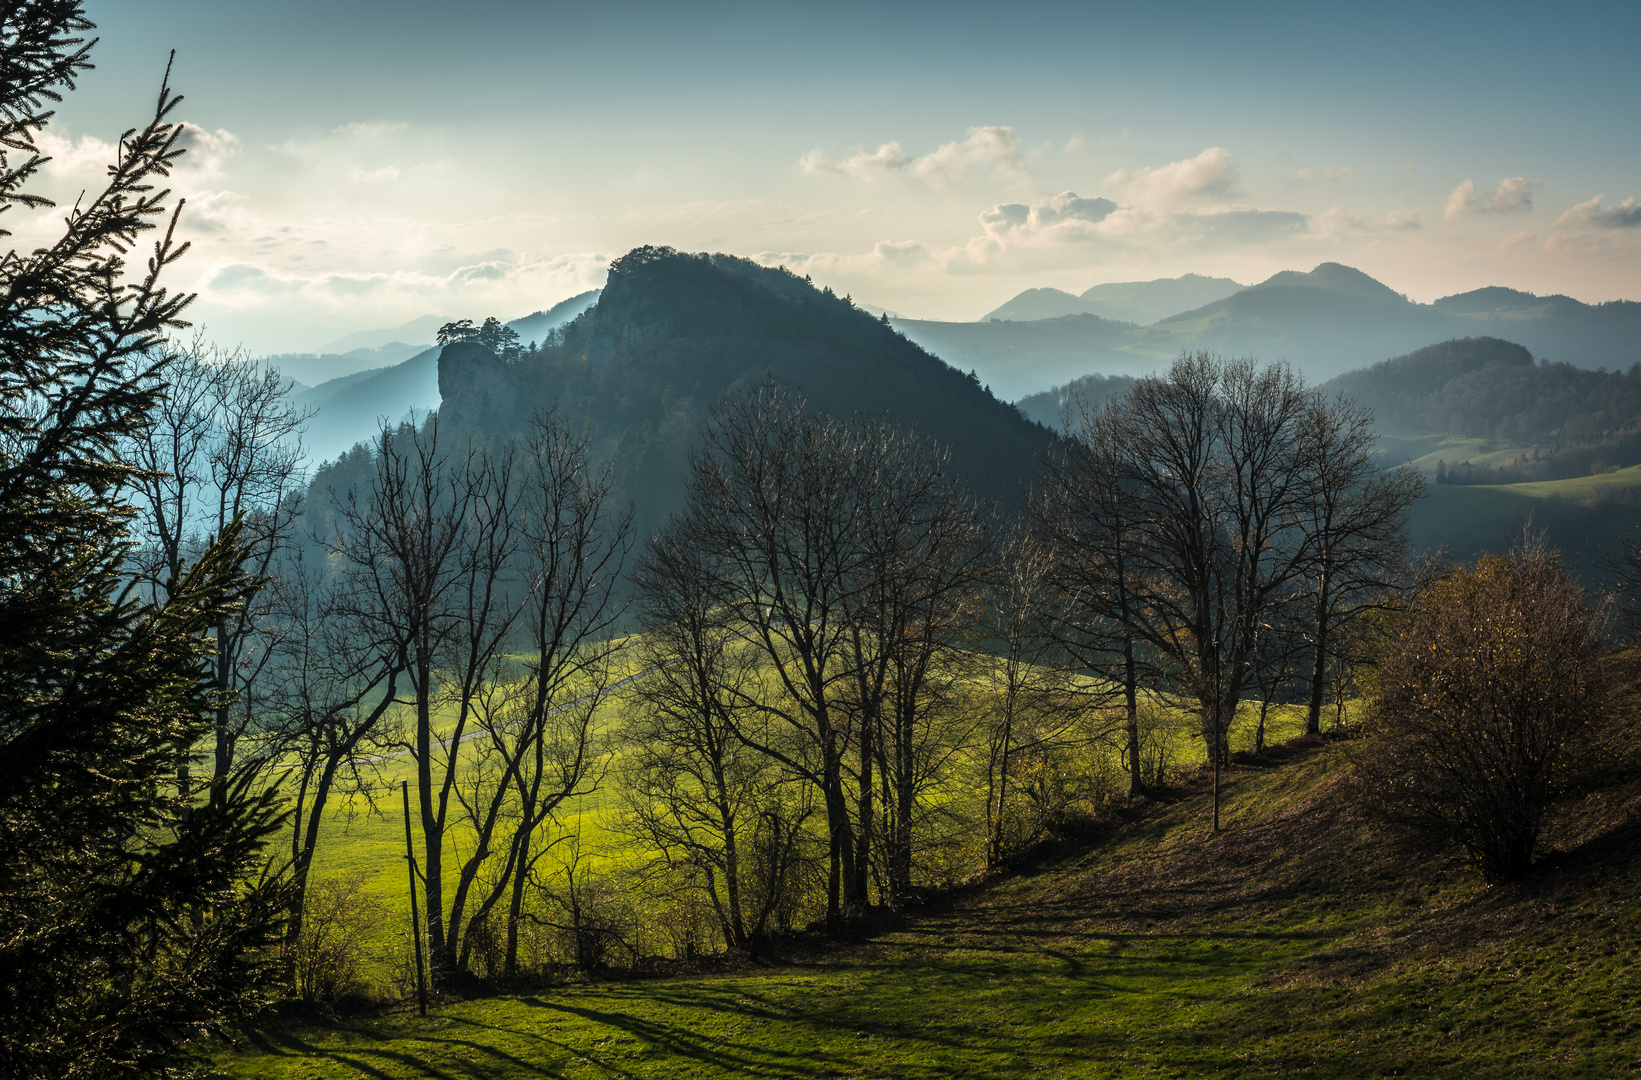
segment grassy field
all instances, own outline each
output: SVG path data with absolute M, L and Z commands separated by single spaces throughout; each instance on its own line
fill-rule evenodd
M 380 762 L 370 790 L 332 798 L 333 812 L 323 827 L 312 873 L 314 883 L 347 878 L 360 878 L 363 892 L 380 905 L 381 916 L 368 937 L 370 958 L 366 973 L 372 983 L 385 984 L 408 956 L 409 901 L 400 782 L 408 778 L 414 790 L 415 769 L 409 756 L 396 756 Z M 613 779 L 606 778 L 588 796 L 568 801 L 552 825 L 554 835 L 576 834 L 582 854 L 604 869 L 627 869 L 643 863 L 653 854 L 619 830 L 620 797 Z M 472 851 L 472 834 L 452 806 L 452 826 L 445 836 L 446 880 L 453 886 L 460 864 Z M 602 707 L 596 721 L 607 760 L 595 772 L 603 772 L 617 745 L 615 737 L 632 702 L 618 694 Z M 1180 728 L 1169 754 L 1172 769 L 1188 768 L 1204 756 L 1200 738 L 1192 737 L 1187 718 L 1174 717 Z M 1267 719 L 1268 739 L 1274 743 L 1302 731 L 1302 714 L 1296 707 L 1274 706 Z M 1233 749 L 1252 749 L 1257 705 L 1248 703 L 1229 731 Z M 976 802 L 973 813 L 978 814 L 979 789 L 965 791 L 959 778 L 953 798 Z M 452 716 L 437 714 L 436 732 L 446 738 L 453 727 Z M 413 833 L 419 854 L 422 835 L 412 792 Z M 974 855 L 977 865 L 981 850 L 977 822 Z M 1113 767 L 1116 763 L 1115 748 L 1108 748 Z
M 401 1009 L 329 1024 L 279 1022 L 245 1032 L 241 1049 L 217 1056 L 222 1075 L 238 1077 L 555 1077 L 1432 1076 L 1609 1076 L 1641 1070 L 1641 873 L 1641 785 L 1619 769 L 1557 810 L 1545 872 L 1523 885 L 1485 891 L 1450 857 L 1410 855 L 1355 817 L 1342 784 L 1353 748 L 1349 742 L 1287 749 L 1226 776 L 1226 830 L 1212 834 L 1205 777 L 1148 807 L 1105 839 L 971 891 L 858 944 L 813 948 L 790 962 L 723 972 L 570 986 L 441 1005 L 425 1020 Z
M 1429 550 L 1445 547 L 1452 558 L 1467 559 L 1482 551 L 1506 550 L 1528 518 L 1548 532 L 1550 543 L 1587 571 L 1599 549 L 1634 531 L 1641 518 L 1641 509 L 1627 503 L 1601 500 L 1600 495 L 1641 485 L 1641 465 L 1599 475 L 1564 480 L 1503 485 L 1429 485 L 1425 496 L 1416 502 L 1409 516 L 1409 532 L 1415 546 Z

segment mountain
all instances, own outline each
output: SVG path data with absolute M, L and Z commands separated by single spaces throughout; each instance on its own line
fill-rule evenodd
M 561 302 L 544 311 L 539 311 L 505 324 L 518 333 L 521 343 L 539 342 L 545 339 L 548 333 L 570 321 L 597 302 L 601 290 L 593 289 L 579 294 Z
M 1080 377 L 1060 386 L 1022 398 L 1014 404 L 1025 417 L 1055 430 L 1060 430 L 1067 421 L 1075 424 L 1078 417 L 1077 408 L 1097 408 L 1109 400 L 1126 393 L 1137 382 L 1132 376 L 1095 374 Z M 1068 405 L 1072 411 L 1068 414 Z
M 449 317 L 433 315 L 424 315 L 393 328 L 354 332 L 332 341 L 321 348 L 320 353 L 344 354 L 359 348 L 373 349 L 395 342 L 421 343 L 424 348 L 434 341 L 439 327 L 450 321 Z
M 439 406 L 437 348 L 429 348 L 397 365 L 344 375 L 292 396 L 297 407 L 314 411 L 302 439 L 311 461 L 331 460 L 357 443 L 371 439 L 382 421 L 396 423 L 412 410 L 431 411 Z
M 376 348 L 357 348 L 345 353 L 270 354 L 266 359 L 287 378 L 295 380 L 305 388 L 315 386 L 325 381 L 401 363 L 427 348 L 427 344 L 407 345 L 401 342 L 392 342 Z
M 1055 288 L 1042 287 L 1025 290 L 993 311 L 987 313 L 980 321 L 1030 321 L 1085 314 L 1089 314 L 1080 296 Z
M 1177 312 L 1197 308 L 1223 298 L 1246 287 L 1230 279 L 1187 274 L 1182 277 L 1096 285 L 1077 296 L 1057 289 L 1043 288 L 1027 290 L 985 316 L 982 320 L 1026 321 L 1080 314 L 1089 314 L 1112 320 L 1148 325 Z
M 1584 369 L 1565 363 L 1536 362 L 1526 347 L 1483 336 L 1448 341 L 1333 379 L 1323 389 L 1346 395 L 1374 412 L 1388 464 L 1410 459 L 1442 482 L 1465 484 L 1504 484 L 1572 480 L 1641 465 L 1641 366 L 1624 373 Z M 1591 492 L 1609 498 L 1614 491 Z
M 371 349 L 362 347 L 342 356 L 303 357 L 323 369 L 329 361 L 329 373 L 345 373 L 292 394 L 292 399 L 299 407 L 315 411 L 304 435 L 304 444 L 312 461 L 330 460 L 357 443 L 371 439 L 383 420 L 396 424 L 412 410 L 430 412 L 440 407 L 438 347 L 392 345 Z M 506 324 L 519 333 L 523 342 L 540 341 L 585 311 L 599 296 L 596 289 Z M 378 362 L 361 371 L 349 370 L 349 363 L 390 356 L 394 358 L 385 365 Z M 434 316 L 405 325 L 422 326 Z M 291 376 L 290 369 L 282 365 L 281 370 Z
M 851 303 L 790 273 L 738 258 L 644 247 L 614 261 L 599 301 L 538 353 L 506 365 L 480 346 L 464 343 L 446 347 L 439 356 L 440 417 L 451 429 L 478 432 L 517 430 L 539 406 L 554 406 L 575 425 L 585 427 L 599 452 L 615 458 L 622 494 L 636 505 L 640 528 L 650 528 L 681 505 L 683 471 L 712 408 L 723 397 L 772 377 L 805 393 L 812 408 L 839 414 L 884 414 L 937 438 L 950 449 L 953 468 L 982 496 L 1014 506 L 1052 436 L 966 377 Z
M 1086 314 L 1022 322 L 950 323 L 896 321 L 909 336 L 960 368 L 971 368 L 1008 398 L 1026 395 L 1089 373 L 1132 374 L 1159 369 L 1188 348 L 1290 361 L 1314 383 L 1446 339 L 1488 336 L 1520 344 L 1536 355 L 1582 368 L 1625 368 L 1641 360 L 1641 304 L 1623 300 L 1589 306 L 1567 296 L 1541 296 L 1493 287 L 1417 304 L 1361 271 L 1327 262 L 1308 272 L 1283 271 L 1260 283 L 1144 326 L 1126 326 Z
M 1014 400 L 1090 373 L 1142 375 L 1163 366 L 1178 350 L 1146 351 L 1136 326 L 1086 314 L 1022 322 L 957 323 L 907 319 L 891 320 L 892 325 L 909 339 L 959 369 L 975 371 L 980 381 L 1005 400 Z

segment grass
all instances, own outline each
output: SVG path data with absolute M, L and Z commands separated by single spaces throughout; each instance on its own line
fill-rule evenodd
M 379 903 L 383 917 L 367 937 L 371 957 L 366 974 L 373 983 L 387 982 L 407 956 L 409 908 L 403 813 L 399 784 L 408 779 L 412 786 L 412 827 L 415 849 L 421 858 L 422 832 L 414 794 L 415 766 L 408 755 L 390 757 L 378 763 L 368 791 L 333 794 L 311 872 L 314 884 L 337 878 L 361 878 L 363 893 Z M 612 781 L 606 778 L 589 794 L 566 802 L 554 819 L 555 835 L 576 834 L 581 851 L 603 869 L 633 868 L 647 862 L 654 853 L 640 848 L 619 831 L 620 800 Z M 453 900 L 456 875 L 473 848 L 472 830 L 453 799 L 444 848 L 447 904 Z M 1176 769 L 1200 759 L 1204 750 L 1187 717 L 1176 716 L 1172 719 L 1186 729 L 1171 741 L 1170 767 Z M 1274 705 L 1267 720 L 1269 741 L 1278 741 L 1302 732 L 1302 712 L 1296 707 Z M 622 727 L 630 700 L 617 693 L 602 707 L 594 722 L 601 739 L 608 740 Z M 939 796 L 953 801 L 958 816 L 977 817 L 982 792 L 956 777 Z M 1249 703 L 1232 725 L 1230 733 L 1232 749 L 1247 750 L 1253 746 L 1256 707 Z M 447 708 L 434 712 L 435 737 L 449 737 L 455 718 Z M 602 773 L 617 750 L 607 741 L 602 763 L 593 771 Z M 463 767 L 471 764 L 472 754 L 463 750 Z M 1116 761 L 1116 748 L 1107 748 L 1113 767 Z M 978 860 L 981 850 L 977 839 L 972 855 Z M 974 867 L 957 867 L 960 874 Z M 551 871 L 551 858 L 543 869 Z
M 1521 885 L 1485 891 L 1451 857 L 1409 855 L 1355 816 L 1344 784 L 1353 744 L 1290 747 L 1226 775 L 1224 832 L 1211 833 L 1204 776 L 1093 844 L 1021 870 L 852 946 L 818 947 L 788 963 L 723 972 L 559 987 L 439 1006 L 426 1020 L 400 1009 L 342 1023 L 276 1022 L 245 1032 L 242 1049 L 217 1056 L 223 1075 L 238 1077 L 605 1077 L 1386 1076 L 1611 1076 L 1641 1069 L 1641 873 L 1641 783 L 1621 769 L 1557 810 L 1545 872 Z
M 1558 497 L 1572 499 L 1587 499 L 1626 487 L 1641 486 L 1641 465 L 1636 465 L 1601 474 L 1553 481 L 1519 483 L 1505 486 L 1510 490 L 1535 498 Z

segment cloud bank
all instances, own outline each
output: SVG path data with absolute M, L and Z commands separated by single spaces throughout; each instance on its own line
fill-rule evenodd
M 1641 205 L 1632 196 L 1611 207 L 1603 206 L 1604 194 L 1599 194 L 1589 200 L 1576 204 L 1557 219 L 1556 225 L 1562 227 L 1590 227 L 1604 229 L 1626 229 L 1641 226 Z
M 1476 213 L 1489 214 L 1530 212 L 1533 208 L 1533 193 L 1543 185 L 1538 181 L 1514 177 L 1505 179 L 1484 199 L 1477 199 L 1477 185 L 1471 180 L 1465 180 L 1456 185 L 1449 194 L 1444 209 L 1444 217 L 1451 219 L 1467 214 Z
M 870 154 L 863 149 L 850 157 L 829 163 L 820 149 L 810 151 L 799 160 L 800 169 L 809 174 L 835 174 L 869 182 L 909 178 L 932 184 L 949 185 L 963 180 L 970 168 L 977 167 L 1008 175 L 1024 175 L 1025 155 L 1014 130 L 1005 126 L 969 127 L 965 139 L 945 144 L 925 155 L 914 157 L 908 154 L 898 141 L 882 144 Z

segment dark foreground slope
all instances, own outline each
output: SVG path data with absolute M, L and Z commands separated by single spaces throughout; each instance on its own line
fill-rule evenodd
M 227 1075 L 247 1077 L 934 1077 L 1607 1076 L 1630 1074 L 1641 1060 L 1641 783 L 1615 761 L 1557 809 L 1543 871 L 1527 883 L 1485 891 L 1452 858 L 1408 855 L 1357 817 L 1343 782 L 1355 743 L 1286 748 L 1228 774 L 1227 829 L 1216 837 L 1208 829 L 1207 785 L 1200 779 L 1095 843 L 973 891 L 861 944 L 815 949 L 806 959 L 719 974 L 560 987 L 439 1007 L 425 1021 L 404 1010 L 331 1026 L 273 1025 L 246 1033 L 244 1052 L 218 1058 Z
M 680 505 L 684 468 L 712 409 L 722 398 L 772 377 L 803 392 L 813 408 L 837 414 L 886 414 L 935 438 L 950 448 L 954 468 L 982 497 L 1016 504 L 1051 436 L 974 382 L 849 302 L 789 273 L 730 256 L 682 254 L 665 248 L 641 248 L 616 261 L 596 305 L 552 338 L 541 353 L 507 366 L 476 345 L 447 346 L 440 358 L 441 421 L 460 431 L 518 431 L 535 408 L 554 407 L 576 426 L 586 425 L 599 451 L 617 460 L 621 493 L 636 505 L 641 527 L 653 524 Z

